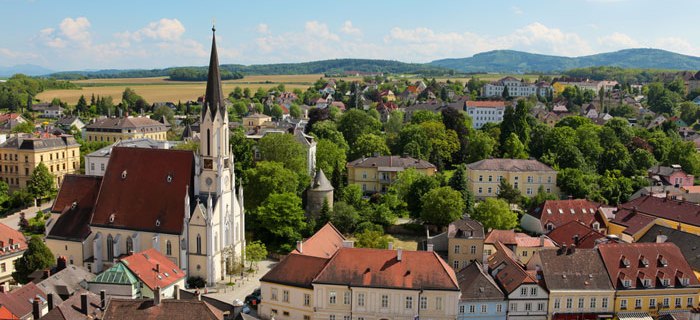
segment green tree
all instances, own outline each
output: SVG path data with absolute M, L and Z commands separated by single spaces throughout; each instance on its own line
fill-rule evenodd
M 257 264 L 260 261 L 266 258 L 268 254 L 265 244 L 258 240 L 246 243 L 245 253 L 245 257 L 250 263 L 250 269 L 253 269 L 253 264 Z
M 338 130 L 342 133 L 349 145 L 353 145 L 359 136 L 366 134 L 379 134 L 382 127 L 382 125 L 380 121 L 374 118 L 364 111 L 356 109 L 351 109 L 343 114 L 338 122 Z
M 277 104 L 276 104 L 272 107 L 271 112 L 271 114 L 272 118 L 276 120 L 280 120 L 282 119 L 284 114 L 283 110 L 281 106 Z
M 315 123 L 309 133 L 315 136 L 319 139 L 326 139 L 331 141 L 338 146 L 344 150 L 349 150 L 349 146 L 342 133 L 338 131 L 336 123 L 330 120 L 323 120 Z M 311 109 L 314 110 L 321 110 L 319 109 Z
M 503 154 L 503 158 L 520 159 L 526 159 L 529 157 L 525 151 L 525 147 L 519 139 L 515 133 L 511 133 L 507 140 L 505 142 L 504 146 L 502 146 Z
M 199 142 L 194 140 L 189 140 L 191 141 L 184 142 L 176 145 L 171 149 L 178 150 L 185 150 L 192 151 L 196 153 L 199 152 L 199 148 L 200 146 Z
M 504 99 L 508 99 L 510 98 L 509 91 L 507 86 L 504 86 L 504 88 L 502 92 L 502 98 Z
M 20 123 L 13 127 L 12 128 L 11 132 L 14 133 L 33 133 L 35 129 L 35 124 L 29 121 L 25 121 L 27 122 Z
M 512 204 L 520 204 L 522 201 L 522 196 L 520 190 L 514 187 L 505 179 L 501 179 L 499 186 L 497 197 L 499 199 L 504 199 L 507 203 Z
M 357 211 L 352 205 L 347 203 L 343 201 L 335 202 L 333 208 L 330 218 L 330 220 L 338 229 L 338 230 L 345 234 L 351 234 L 355 228 L 360 221 L 360 215 Z
M 551 193 L 547 192 L 546 191 L 543 185 L 538 186 L 537 194 L 536 195 L 528 200 L 528 206 L 531 210 L 547 201 L 548 200 L 557 200 L 557 198 L 556 194 Z
M 433 112 L 429 110 L 418 110 L 414 112 L 413 112 L 411 116 L 411 124 L 420 124 L 424 122 L 431 121 L 441 122 L 442 121 L 441 116 L 440 114 Z
M 13 279 L 23 285 L 29 281 L 28 276 L 35 271 L 51 267 L 54 264 L 55 260 L 54 256 L 48 247 L 44 243 L 41 237 L 37 235 L 33 235 L 29 240 L 27 249 L 22 256 L 15 263 L 15 270 L 12 274 Z
M 163 105 L 164 106 L 160 106 L 155 109 L 151 119 L 158 121 L 159 121 L 164 117 L 170 124 L 174 124 L 175 121 L 174 116 L 174 112 L 170 107 Z
M 512 229 L 517 226 L 518 222 L 517 214 L 510 210 L 508 203 L 500 199 L 488 198 L 475 207 L 474 214 L 470 217 L 482 223 L 486 230 L 492 229 L 507 230 Z
M 286 193 L 271 194 L 261 205 L 255 212 L 257 226 L 256 235 L 258 235 L 262 242 L 270 246 L 273 251 L 284 253 L 291 251 L 296 242 L 302 239 L 302 233 L 307 227 L 306 218 L 302 206 L 302 202 L 300 197 L 293 193 L 285 192 Z
M 322 169 L 327 176 L 333 176 L 336 171 L 344 172 L 346 163 L 347 162 L 345 150 L 340 147 L 331 141 L 326 139 L 319 139 L 317 143 L 316 160 L 316 166 Z M 337 188 L 340 186 L 333 186 Z
M 630 195 L 634 192 L 632 180 L 623 176 L 619 170 L 612 171 L 606 171 L 599 179 L 598 183 L 600 187 L 601 196 L 606 199 L 608 204 L 612 205 L 616 205 L 627 201 Z
M 467 163 L 471 163 L 485 159 L 491 156 L 496 147 L 497 141 L 485 132 L 481 131 L 477 131 L 474 136 L 469 143 L 468 152 Z
M 289 113 L 290 111 L 290 116 L 295 119 L 300 119 L 302 114 L 302 111 L 299 105 L 295 104 L 293 104 L 290 106 Z
M 389 238 L 384 234 L 383 230 L 364 229 L 362 232 L 355 234 L 356 241 L 355 246 L 362 248 L 388 249 Z
M 27 183 L 27 187 L 28 191 L 32 194 L 34 198 L 41 199 L 47 198 L 52 196 L 56 193 L 57 189 L 54 180 L 55 176 L 49 172 L 48 168 L 41 162 L 33 171 Z
M 364 156 L 372 156 L 376 154 L 381 155 L 389 155 L 390 151 L 387 145 L 385 140 L 381 136 L 374 134 L 363 134 L 357 138 L 356 142 L 351 146 L 349 157 L 353 160 L 358 159 Z
M 76 110 L 82 114 L 84 114 L 88 109 L 87 103 L 85 98 L 84 95 L 81 95 L 76 105 Z
M 307 162 L 307 154 L 302 145 L 298 143 L 293 135 L 289 134 L 266 134 L 258 143 L 258 148 L 262 159 L 266 161 L 273 161 L 282 163 L 286 168 L 291 170 L 301 176 L 308 175 Z
M 598 175 L 594 173 L 587 173 L 577 168 L 565 168 L 558 173 L 557 180 L 557 184 L 563 194 L 572 196 L 574 198 L 583 198 L 594 199 L 600 197 L 597 183 Z
M 448 180 L 448 185 L 455 190 L 460 192 L 464 201 L 465 205 L 465 213 L 471 213 L 474 205 L 474 200 L 473 195 L 468 187 L 468 176 L 466 166 L 465 164 L 458 165 L 449 181 Z
M 439 183 L 435 177 L 420 174 L 417 178 L 410 186 L 407 194 L 405 200 L 408 209 L 410 213 L 412 218 L 418 218 L 421 216 L 422 208 L 422 196 L 426 194 L 432 190 L 439 187 Z
M 421 211 L 421 219 L 428 223 L 443 227 L 463 216 L 465 212 L 465 204 L 461 193 L 449 187 L 440 187 L 431 190 L 421 197 L 422 206 Z
M 244 188 L 245 204 L 246 210 L 253 210 L 266 200 L 269 195 L 279 193 L 292 193 L 296 192 L 299 185 L 297 175 L 290 170 L 285 168 L 282 163 L 274 162 L 262 161 L 257 163 L 255 167 L 245 171 L 245 176 L 247 183 L 245 190 Z

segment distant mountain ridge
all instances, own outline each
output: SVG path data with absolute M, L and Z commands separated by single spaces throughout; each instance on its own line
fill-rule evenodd
M 36 76 L 45 75 L 56 72 L 52 70 L 41 66 L 30 64 L 20 64 L 22 65 L 17 65 L 6 67 L 0 67 L 0 77 L 9 77 L 15 74 L 21 73 L 30 76 Z
M 550 72 L 563 71 L 578 68 L 601 66 L 612 66 L 624 68 L 645 69 L 692 70 L 700 70 L 700 57 L 685 55 L 659 49 L 651 49 L 640 48 L 636 49 L 627 49 L 611 52 L 578 57 L 568 57 L 549 55 L 535 54 L 511 50 L 497 50 L 476 54 L 472 57 L 434 60 L 428 64 L 461 72 L 490 72 L 509 73 L 532 72 Z

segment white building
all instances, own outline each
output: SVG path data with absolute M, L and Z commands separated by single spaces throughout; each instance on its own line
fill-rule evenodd
M 505 103 L 502 101 L 467 101 L 465 107 L 467 113 L 472 119 L 473 128 L 478 129 L 487 123 L 499 123 L 503 120 L 503 116 L 505 108 Z
M 511 97 L 526 97 L 534 95 L 546 96 L 552 89 L 551 84 L 544 82 L 539 82 L 535 84 L 527 83 L 521 80 L 519 80 L 513 77 L 506 77 L 496 81 L 485 85 L 482 89 L 482 96 L 487 97 L 501 97 L 506 87 L 508 88 L 508 95 Z
M 130 147 L 137 148 L 160 149 L 170 149 L 182 142 L 176 141 L 161 141 L 148 138 L 139 138 L 141 139 L 121 140 L 109 146 L 100 149 L 84 156 L 85 158 L 85 175 L 104 176 L 108 162 L 114 147 Z

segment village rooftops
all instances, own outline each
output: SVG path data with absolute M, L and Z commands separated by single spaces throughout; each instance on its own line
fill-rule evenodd
M 158 287 L 163 289 L 172 285 L 186 276 L 185 272 L 167 257 L 154 248 L 152 248 L 125 257 L 120 260 L 124 265 L 150 289 L 154 290 Z
M 27 250 L 28 246 L 26 239 L 22 232 L 19 231 L 0 222 L 0 257 L 4 257 L 21 254 L 23 251 Z
M 585 199 L 569 199 L 565 200 L 547 200 L 541 205 L 537 207 L 529 214 L 539 220 L 545 230 L 546 225 L 550 224 L 555 228 L 571 221 L 582 221 L 585 225 L 590 226 L 597 221 L 597 211 L 601 204 Z
M 485 272 L 481 264 L 475 261 L 461 270 L 457 274 L 461 294 L 460 300 L 466 300 L 470 301 L 477 300 L 505 300 L 504 294 L 495 282 L 493 278 Z
M 498 282 L 507 295 L 515 290 L 523 284 L 537 284 L 538 281 L 533 273 L 528 272 L 514 258 L 514 254 L 511 250 L 501 243 L 497 241 L 496 246 L 497 252 L 488 257 L 489 270 L 492 272 L 496 271 L 494 277 Z
M 345 238 L 335 227 L 332 223 L 328 222 L 320 229 L 309 238 L 298 244 L 296 248 L 290 254 L 300 254 L 308 256 L 313 256 L 327 259 L 333 256 L 343 245 Z
M 447 233 L 449 238 L 463 238 L 484 239 L 484 230 L 483 225 L 479 222 L 475 220 L 468 218 L 464 218 L 453 222 L 449 224 Z
M 98 119 L 93 123 L 89 124 L 85 127 L 87 131 L 111 131 L 116 128 L 118 132 L 125 129 L 139 129 L 137 130 L 146 129 L 152 129 L 146 131 L 166 131 L 167 129 L 166 125 L 158 121 L 145 117 L 113 117 L 111 118 L 104 118 Z
M 468 164 L 468 168 L 472 170 L 499 171 L 520 172 L 536 171 L 543 172 L 556 172 L 555 170 L 541 162 L 536 160 L 518 159 L 507 159 L 500 158 L 496 159 L 486 159 L 476 162 Z
M 54 213 L 61 213 L 48 233 L 47 237 L 57 239 L 69 239 L 81 241 L 85 239 L 91 232 L 89 226 L 90 221 L 102 180 L 102 177 L 97 176 L 75 175 L 66 175 L 51 210 Z
M 487 101 L 469 100 L 471 101 L 466 101 L 466 107 L 469 108 L 505 108 L 505 102 L 503 101 Z
M 367 168 L 377 167 L 380 170 L 390 171 L 394 168 L 402 169 L 413 168 L 419 169 L 436 168 L 435 165 L 424 160 L 417 159 L 407 156 L 375 156 L 377 157 L 362 158 L 352 161 L 347 164 L 348 167 Z
M 537 253 L 539 259 L 533 258 L 529 264 L 534 263 L 536 259 L 541 268 L 543 276 L 548 290 L 613 290 L 608 274 L 597 250 L 593 249 L 577 249 L 567 251 L 564 249 L 552 249 L 542 250 Z
M 56 136 L 48 134 L 32 135 L 25 135 L 21 134 L 12 137 L 0 145 L 0 148 L 4 148 L 26 150 L 40 150 L 73 147 L 78 147 L 79 145 L 72 135 L 62 135 Z
M 267 282 L 312 289 L 312 282 L 328 263 L 329 259 L 315 256 L 298 254 L 290 254 L 280 262 L 259 280 L 262 282 Z
M 690 233 L 659 225 L 654 225 L 636 242 L 643 243 L 661 243 L 665 242 L 674 243 L 680 250 L 694 271 L 700 271 L 700 235 L 697 235 Z
M 619 205 L 618 210 L 611 222 L 628 227 L 624 232 L 628 234 L 633 235 L 658 218 L 664 219 L 693 226 L 700 226 L 700 205 L 686 201 L 650 196 L 643 196 Z
M 162 300 L 156 305 L 152 299 L 132 299 L 112 298 L 107 303 L 104 312 L 103 320 L 132 319 L 155 320 L 190 319 L 209 320 L 219 320 L 224 318 L 223 313 L 218 309 L 203 301 L 195 300 L 182 300 L 172 299 Z
M 578 248 L 592 248 L 596 246 L 597 240 L 606 238 L 604 237 L 606 236 L 579 221 L 571 221 L 569 222 L 557 227 L 546 235 L 558 245 L 556 246 L 570 245 L 574 245 Z

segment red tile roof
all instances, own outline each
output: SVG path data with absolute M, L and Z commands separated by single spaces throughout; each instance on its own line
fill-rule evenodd
M 455 273 L 435 252 L 421 251 L 410 251 L 402 250 L 402 259 L 398 260 L 398 250 L 394 250 L 359 248 L 341 248 L 330 260 L 313 282 L 324 284 L 337 284 L 360 287 L 444 290 L 458 291 L 459 289 Z
M 499 242 L 505 245 L 516 245 L 515 235 L 515 231 L 511 229 L 512 230 L 500 230 L 494 229 L 488 233 L 484 242 L 487 244 L 491 244 L 495 245 L 498 241 Z
M 496 242 L 496 253 L 492 254 L 488 259 L 489 269 L 492 275 L 494 270 L 496 270 L 495 279 L 506 293 L 509 294 L 515 290 L 523 284 L 535 284 L 538 282 L 535 276 L 531 273 L 526 271 L 514 258 L 514 253 L 500 242 Z
M 5 114 L 0 114 L 0 123 L 13 119 L 17 119 L 19 116 L 19 114 L 17 113 L 3 113 Z
M 185 195 L 189 192 L 191 198 L 193 197 L 194 155 L 191 151 L 114 147 L 103 180 L 102 186 L 98 196 L 91 224 L 104 227 L 174 234 L 182 234 L 185 209 Z
M 471 107 L 476 108 L 505 108 L 505 102 L 503 101 L 485 101 L 469 100 L 471 101 L 466 101 L 466 107 L 469 108 Z
M 3 251 L 0 251 L 0 257 L 19 253 L 26 250 L 28 247 L 26 239 L 22 232 L 8 226 L 3 223 L 0 223 L 0 249 Z
M 35 297 L 40 297 L 42 304 L 46 302 L 46 294 L 38 287 L 34 283 L 30 282 L 17 289 L 10 291 L 11 292 L 0 293 L 0 305 L 7 307 L 12 314 L 21 318 L 31 314 L 33 309 L 33 301 Z
M 170 299 L 162 300 L 158 306 L 154 305 L 152 299 L 147 300 L 143 299 L 121 299 L 111 298 L 105 308 L 103 320 L 131 319 L 148 320 L 200 319 L 205 320 L 224 319 L 222 311 L 203 301 L 195 300 L 180 300 Z
M 311 289 L 314 278 L 319 274 L 329 261 L 329 259 L 312 256 L 296 254 L 290 254 L 260 279 L 261 282 L 268 282 L 305 288 Z
M 153 248 L 125 257 L 120 260 L 128 269 L 151 289 L 155 289 L 156 287 L 165 288 L 175 283 L 187 275 L 173 262 L 167 257 L 154 248 Z
M 100 319 L 102 314 L 100 307 L 101 301 L 99 295 L 88 291 L 80 291 L 82 292 L 77 292 L 64 301 L 54 307 L 54 308 L 41 318 L 43 320 L 58 320 L 89 319 L 81 311 L 81 294 L 86 292 L 88 300 L 88 314 L 93 316 L 93 319 Z M 54 298 L 56 302 L 60 301 L 56 295 Z
M 578 248 L 593 248 L 596 244 L 596 240 L 606 237 L 602 233 L 598 232 L 578 221 L 571 221 L 556 228 L 546 235 L 555 242 L 559 246 L 565 244 L 569 245 L 574 244 Z M 579 239 L 576 241 L 576 236 Z
M 345 238 L 333 225 L 332 223 L 328 222 L 313 235 L 302 243 L 302 253 L 299 252 L 298 249 L 294 249 L 290 254 L 300 254 L 328 259 L 334 255 L 337 250 L 343 246 L 343 242 Z
M 569 199 L 567 200 L 548 200 L 528 214 L 540 220 L 543 229 L 546 230 L 546 225 L 550 223 L 556 228 L 571 221 L 580 221 L 589 227 L 596 221 L 597 211 L 601 204 L 585 199 Z
M 692 269 L 677 246 L 672 243 L 615 243 L 601 244 L 598 248 L 614 288 L 624 289 L 623 280 L 627 279 L 631 280 L 629 288 L 634 289 L 644 288 L 642 279 L 648 279 L 652 282 L 649 288 L 662 288 L 662 278 L 668 279 L 670 287 L 682 287 L 680 279 L 685 278 L 690 286 L 700 287 L 700 283 L 694 274 Z
M 551 248 L 556 247 L 554 243 L 549 238 L 545 236 L 533 237 L 523 233 L 516 233 L 515 239 L 516 247 L 524 247 L 528 248 L 543 247 L 549 247 Z
M 70 175 L 66 175 L 51 210 L 52 212 L 61 214 L 47 236 L 51 238 L 83 240 L 90 234 L 89 223 L 92 217 L 93 211 L 102 180 L 102 176 Z
M 650 196 L 640 197 L 619 206 L 622 209 L 629 211 L 636 207 L 637 212 L 646 215 L 654 217 L 662 218 L 686 224 L 700 227 L 700 205 L 686 201 L 661 198 Z M 629 214 L 618 211 L 616 218 L 612 221 L 616 222 L 624 220 Z

